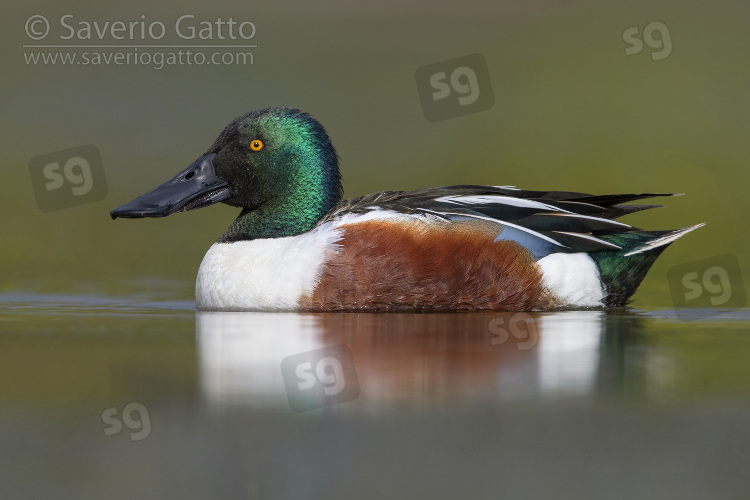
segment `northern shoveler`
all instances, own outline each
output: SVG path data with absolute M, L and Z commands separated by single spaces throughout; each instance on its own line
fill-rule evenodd
M 111 217 L 161 217 L 222 202 L 243 209 L 227 231 L 208 250 L 197 273 L 196 298 L 199 309 L 240 310 L 539 310 L 624 306 L 660 253 L 674 240 L 703 224 L 670 231 L 643 231 L 613 219 L 658 205 L 630 205 L 622 203 L 668 194 L 647 193 L 598 196 L 573 192 L 529 191 L 507 186 L 463 185 L 377 193 L 343 201 L 337 154 L 323 126 L 308 114 L 296 109 L 275 107 L 244 114 L 228 124 L 208 151 L 174 178 L 111 212 Z

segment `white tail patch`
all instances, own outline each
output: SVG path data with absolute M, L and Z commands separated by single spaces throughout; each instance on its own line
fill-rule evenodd
M 599 307 L 603 305 L 604 291 L 602 285 L 598 268 L 592 258 L 587 253 L 554 253 L 543 258 L 538 261 L 543 273 L 542 278 L 543 285 L 567 306 L 578 307 Z
M 696 225 L 689 227 L 673 231 L 655 240 L 649 242 L 635 250 L 623 255 L 628 256 L 645 252 L 671 243 L 682 236 L 698 228 L 705 226 L 705 223 L 701 223 Z

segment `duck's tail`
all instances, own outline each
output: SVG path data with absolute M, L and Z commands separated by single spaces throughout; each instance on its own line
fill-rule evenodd
M 605 234 L 597 237 L 606 241 L 620 246 L 622 250 L 594 252 L 590 254 L 596 263 L 599 270 L 602 282 L 606 289 L 605 305 L 613 307 L 623 306 L 627 304 L 648 271 L 663 250 L 670 244 L 680 237 L 706 224 L 702 223 L 693 226 L 675 230 L 663 231 L 644 231 L 638 230 L 621 233 Z

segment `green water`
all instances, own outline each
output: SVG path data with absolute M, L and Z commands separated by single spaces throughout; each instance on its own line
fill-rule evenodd
M 328 314 L 195 312 L 193 301 L 163 295 L 102 296 L 7 293 L 0 295 L 0 433 L 1 437 L 0 490 L 3 498 L 434 498 L 510 496 L 528 498 L 742 498 L 750 486 L 746 470 L 750 462 L 750 368 L 749 310 L 696 310 L 679 320 L 674 311 L 583 311 L 523 314 L 524 327 L 509 330 L 512 313 L 435 314 Z M 349 346 L 356 378 L 343 381 L 359 393 L 337 404 L 293 412 L 281 368 L 284 358 L 339 345 Z M 122 415 L 129 404 L 130 420 Z

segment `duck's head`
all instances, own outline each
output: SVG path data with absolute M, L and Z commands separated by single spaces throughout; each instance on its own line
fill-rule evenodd
M 342 192 L 336 152 L 323 126 L 308 114 L 293 108 L 274 107 L 247 113 L 233 120 L 220 134 L 212 146 L 194 162 L 170 180 L 139 197 L 111 211 L 111 218 L 163 217 L 175 213 L 204 207 L 220 202 L 243 209 L 242 213 L 222 239 L 229 241 L 266 237 L 288 236 L 309 230 L 340 200 Z

